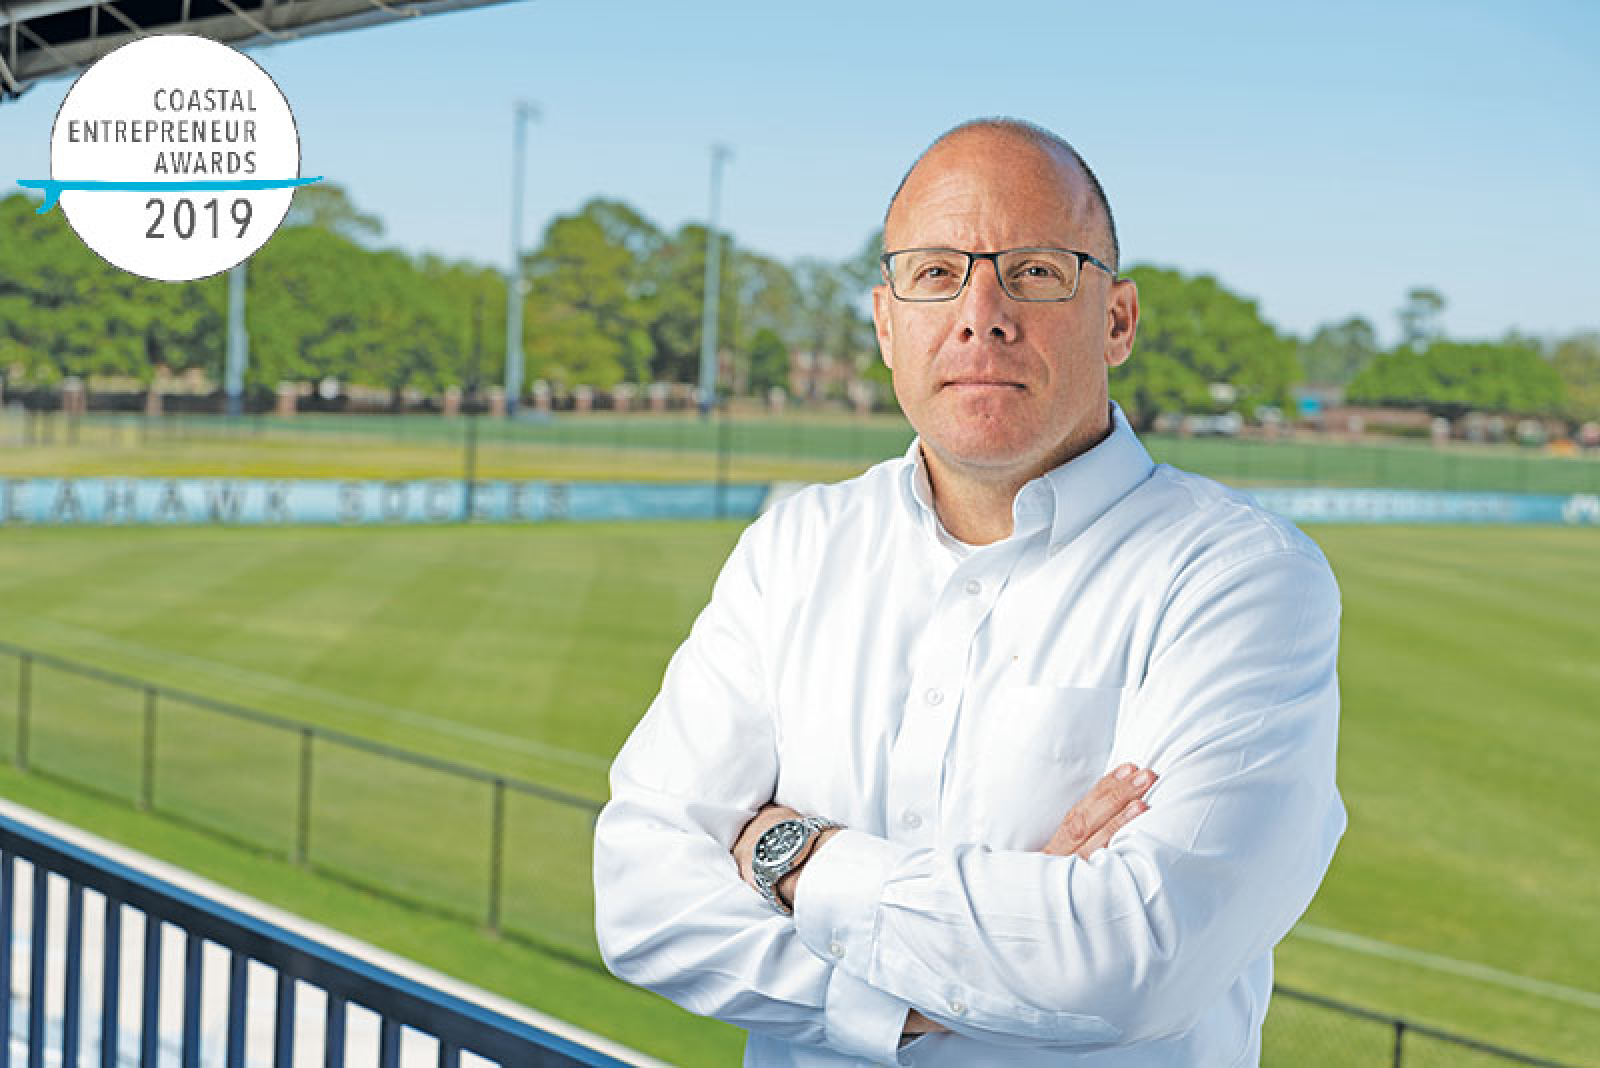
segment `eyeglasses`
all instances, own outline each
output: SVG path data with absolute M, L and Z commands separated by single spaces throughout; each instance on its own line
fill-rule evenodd
M 1115 277 L 1115 271 L 1097 258 L 1083 251 L 1054 248 L 1020 248 L 983 253 L 944 248 L 917 248 L 891 252 L 880 257 L 885 277 L 895 298 L 905 301 L 951 301 L 960 295 L 969 281 L 975 260 L 991 260 L 1002 288 L 1012 299 L 1029 302 L 1069 301 L 1076 293 L 1083 263 L 1089 263 Z

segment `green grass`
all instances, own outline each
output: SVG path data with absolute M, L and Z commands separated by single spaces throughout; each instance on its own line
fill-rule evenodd
M 732 523 L 637 523 L 464 528 L 290 529 L 0 528 L 0 639 L 496 771 L 537 778 L 590 797 L 604 797 L 604 766 L 645 707 L 739 529 Z M 1595 835 L 1592 759 L 1600 749 L 1600 664 L 1593 639 L 1600 612 L 1600 533 L 1587 529 L 1315 527 L 1344 591 L 1340 779 L 1352 824 L 1307 922 L 1582 990 L 1600 989 L 1600 836 Z M 317 743 L 311 863 L 473 914 L 466 923 L 397 909 L 335 882 L 35 778 L 0 775 L 6 794 L 634 1045 L 691 1064 L 734 1062 L 738 1036 L 526 948 L 533 933 L 564 953 L 589 954 L 587 816 L 515 794 L 508 798 L 504 940 L 479 933 L 487 876 L 488 789 Z M 1291 935 L 1277 954 L 1282 982 L 1538 1055 L 1591 1064 L 1600 1048 L 1600 1012 Z M 159 705 L 155 804 L 283 854 L 291 847 L 298 752 L 293 738 L 165 701 Z M 130 799 L 138 795 L 143 697 L 35 665 L 31 754 L 36 765 Z M 1305 1064 L 1308 1041 L 1334 1064 L 1355 1063 L 1356 1049 L 1388 1046 L 1357 1024 L 1278 1001 L 1268 1031 L 1269 1063 Z M 17 663 L 0 655 L 0 757 L 13 747 Z M 1407 1063 L 1465 1063 L 1453 1053 Z
M 5 454 L 5 477 L 191 477 L 370 479 L 464 478 L 464 448 L 458 444 L 395 444 L 379 441 L 338 442 L 333 445 L 293 441 L 256 442 L 223 440 L 211 442 L 165 441 L 134 449 L 92 444 L 11 447 Z M 477 450 L 476 477 L 483 480 L 521 480 L 699 482 L 716 480 L 719 470 L 715 453 L 697 451 L 673 452 L 593 446 L 512 445 L 486 442 Z M 742 455 L 733 456 L 723 475 L 731 481 L 839 480 L 860 473 L 869 463 Z
M 1593 937 L 1600 910 L 1600 839 L 1587 816 L 1595 800 L 1593 758 L 1600 750 L 1600 659 L 1596 658 L 1595 619 L 1600 617 L 1600 537 L 1593 531 L 1555 529 L 1377 528 L 1350 526 L 1315 529 L 1339 576 L 1344 596 L 1340 776 L 1351 827 L 1308 918 L 1309 922 L 1589 991 L 1600 991 L 1600 940 Z M 1511 1045 L 1591 1063 L 1600 1047 L 1600 1013 L 1291 938 L 1280 955 L 1280 978 L 1319 990 L 1338 989 L 1370 1005 Z
M 55 415 L 33 423 L 0 414 L 0 442 L 8 443 L 4 474 L 13 476 L 172 475 L 399 478 L 461 477 L 467 420 L 435 417 L 305 415 L 289 420 L 263 417 L 240 420 L 187 416 L 145 423 L 140 417 L 94 416 L 76 426 Z M 900 416 L 855 417 L 804 413 L 779 416 L 736 415 L 724 427 L 691 415 L 561 415 L 541 424 L 479 420 L 479 473 L 484 478 L 707 480 L 717 476 L 719 440 L 725 435 L 728 478 L 745 481 L 840 479 L 906 449 L 912 433 Z M 1600 458 L 1557 456 L 1514 446 L 1436 446 L 1409 443 L 1351 444 L 1313 438 L 1273 442 L 1249 439 L 1145 437 L 1154 459 L 1235 483 L 1600 494 Z

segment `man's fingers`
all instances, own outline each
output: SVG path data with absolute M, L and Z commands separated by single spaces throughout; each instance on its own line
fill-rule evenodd
M 1044 850 L 1047 854 L 1063 856 L 1075 854 L 1110 822 L 1117 817 L 1128 803 L 1142 796 L 1156 779 L 1154 772 L 1124 763 L 1101 778 L 1091 790 L 1069 810 Z
M 907 1019 L 902 1035 L 921 1034 L 940 1032 L 949 1032 L 947 1027 L 922 1015 L 919 1011 L 913 1008 L 908 1011 Z
M 1077 849 L 1073 853 L 1085 861 L 1094 853 L 1107 846 L 1115 833 L 1130 822 L 1137 816 L 1147 810 L 1149 806 L 1142 801 L 1134 800 L 1125 805 L 1116 815 Z

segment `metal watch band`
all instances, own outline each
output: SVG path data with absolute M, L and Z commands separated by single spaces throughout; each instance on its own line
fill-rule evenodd
M 777 893 L 777 883 L 794 869 L 801 858 L 809 859 L 810 850 L 806 848 L 821 830 L 832 828 L 843 828 L 841 823 L 816 816 L 807 816 L 800 819 L 805 835 L 801 848 L 794 859 L 776 868 L 769 870 L 756 869 L 753 874 L 757 889 L 770 905 L 784 915 L 792 915 L 792 910 L 782 902 Z

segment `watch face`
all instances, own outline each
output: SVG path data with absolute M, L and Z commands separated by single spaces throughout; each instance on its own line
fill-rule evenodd
M 804 824 L 798 820 L 786 820 L 768 829 L 758 840 L 754 850 L 754 862 L 766 867 L 774 867 L 792 860 L 806 839 Z

